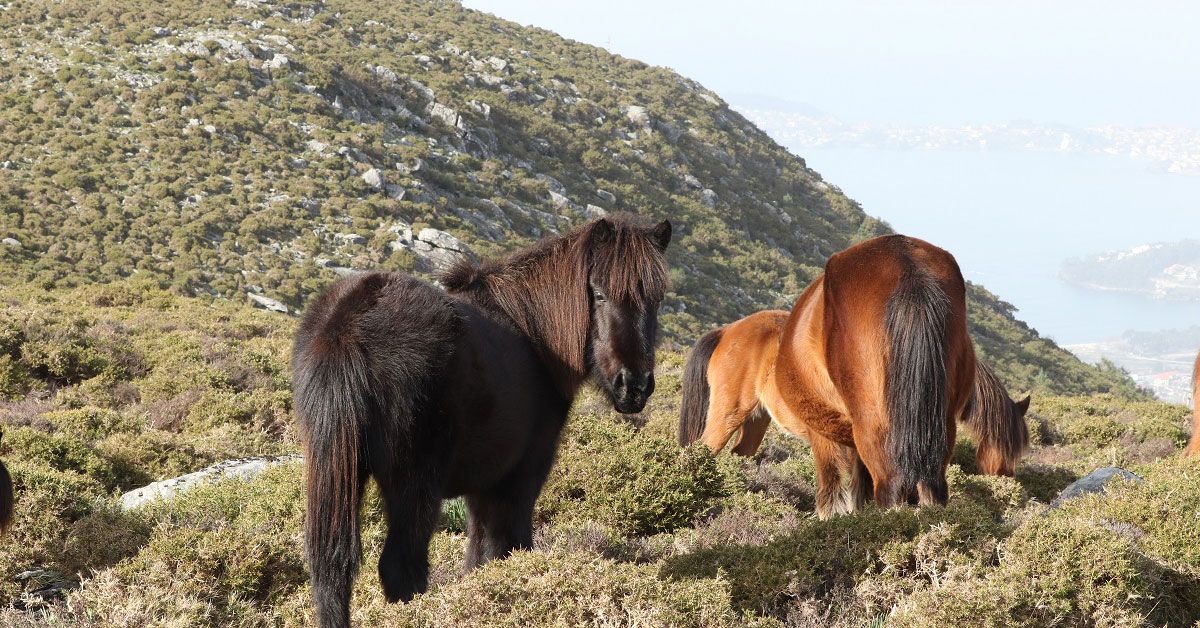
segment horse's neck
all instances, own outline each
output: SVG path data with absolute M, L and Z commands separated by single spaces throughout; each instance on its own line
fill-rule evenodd
M 535 307 L 521 307 L 516 311 L 511 311 L 489 290 L 477 290 L 465 296 L 476 305 L 491 312 L 511 325 L 514 331 L 527 339 L 563 397 L 569 401 L 574 399 L 587 377 L 585 356 L 577 354 L 583 350 L 558 346 L 570 340 L 561 330 L 553 328 L 554 315 Z M 537 300 L 524 300 L 521 305 L 536 304 Z M 578 341 L 582 346 L 586 341 Z

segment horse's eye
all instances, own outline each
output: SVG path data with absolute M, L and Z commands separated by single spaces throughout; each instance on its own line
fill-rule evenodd
M 598 302 L 602 302 L 606 301 L 606 297 L 603 293 L 598 290 L 593 289 L 592 294 L 594 301 Z

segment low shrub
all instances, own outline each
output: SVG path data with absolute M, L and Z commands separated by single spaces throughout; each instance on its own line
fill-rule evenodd
M 628 534 L 651 534 L 686 526 L 730 492 L 716 458 L 704 446 L 698 445 L 681 450 L 675 442 L 656 436 L 637 432 L 632 426 L 615 422 L 608 418 L 589 415 L 573 417 L 564 437 L 555 466 L 538 502 L 537 519 L 542 522 L 589 519 L 603 522 Z
M 728 585 L 719 579 L 675 580 L 658 576 L 655 567 L 620 563 L 585 553 L 537 552 L 518 552 L 506 560 L 490 563 L 457 581 L 424 595 L 405 606 L 375 604 L 359 609 L 355 617 L 364 625 L 438 626 L 443 625 L 483 626 L 579 626 L 583 625 L 708 627 L 723 626 L 770 626 L 772 621 L 739 613 L 730 607 Z

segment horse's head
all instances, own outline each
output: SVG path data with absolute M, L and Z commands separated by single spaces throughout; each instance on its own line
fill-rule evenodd
M 593 380 L 609 397 L 618 413 L 636 413 L 642 410 L 654 389 L 655 348 L 657 332 L 657 311 L 667 287 L 668 279 L 663 254 L 671 238 L 671 223 L 664 221 L 652 227 L 644 227 L 622 219 L 603 218 L 593 223 L 588 236 L 590 259 L 587 287 L 590 301 L 589 363 Z

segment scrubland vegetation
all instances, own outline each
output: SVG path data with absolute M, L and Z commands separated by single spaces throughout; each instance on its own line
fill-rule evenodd
M 1187 436 L 1186 409 L 1153 402 L 1116 368 L 1086 366 L 1018 320 L 1012 307 L 977 285 L 970 288 L 971 335 L 1014 393 L 1032 388 L 1034 449 L 1013 480 L 974 476 L 970 442 L 958 445 L 949 507 L 866 512 L 822 522 L 813 515 L 813 463 L 804 442 L 773 433 L 753 461 L 678 447 L 673 440 L 684 348 L 700 332 L 766 307 L 788 307 L 833 252 L 890 230 L 698 84 L 674 73 L 443 2 L 115 0 L 14 0 L 0 5 L 0 445 L 17 487 L 16 525 L 0 542 L 0 625 L 302 626 L 310 623 L 309 593 L 301 549 L 303 477 L 299 463 L 282 462 L 250 481 L 228 480 L 130 511 L 120 507 L 121 492 L 231 458 L 298 454 L 287 365 L 295 318 L 250 307 L 246 295 L 277 300 L 294 312 L 339 274 L 366 268 L 403 269 L 428 277 L 446 256 L 499 254 L 607 211 L 632 211 L 674 221 L 677 235 L 669 253 L 674 288 L 664 303 L 658 391 L 641 417 L 620 417 L 594 393 L 578 401 L 556 465 L 536 512 L 536 547 L 463 576 L 462 503 L 451 503 L 431 549 L 432 589 L 406 606 L 384 605 L 373 569 L 384 535 L 376 497 L 365 505 L 364 566 L 353 602 L 360 625 L 633 625 L 715 626 L 836 625 L 1188 625 L 1200 618 L 1200 470 L 1175 454 Z M 1099 465 L 1123 465 L 1146 478 L 1051 510 L 1046 506 L 1063 487 Z
M 407 606 L 385 604 L 374 571 L 385 531 L 376 497 L 368 498 L 364 518 L 365 567 L 355 590 L 354 617 L 363 625 L 556 625 L 797 626 L 926 625 L 931 621 L 978 625 L 1192 625 L 1200 616 L 1200 465 L 1180 460 L 1177 453 L 1187 436 L 1187 408 L 1115 395 L 1060 397 L 1037 391 L 1029 422 L 1036 445 L 1014 480 L 973 475 L 973 446 L 962 438 L 951 471 L 952 498 L 947 508 L 876 510 L 819 522 L 813 512 L 813 462 L 804 442 L 773 431 L 753 461 L 678 447 L 673 440 L 683 355 L 661 354 L 658 391 L 644 414 L 629 419 L 613 413 L 599 394 L 587 393 L 572 414 L 556 467 L 537 507 L 535 548 L 463 576 L 464 534 L 453 506 L 431 548 L 432 589 Z M 0 324 L 3 448 L 17 485 L 17 524 L 0 545 L 0 594 L 11 605 L 0 613 L 0 623 L 15 625 L 306 625 L 310 618 L 309 590 L 302 556 L 303 472 L 300 463 L 282 462 L 250 481 L 226 480 L 127 511 L 116 497 L 123 491 L 232 457 L 296 453 L 286 367 L 294 318 L 240 305 L 181 297 L 137 281 L 49 292 L 33 287 L 0 289 L 5 308 Z M 1096 467 L 1115 463 L 1145 477 L 1051 509 L 1046 505 L 1067 484 Z

